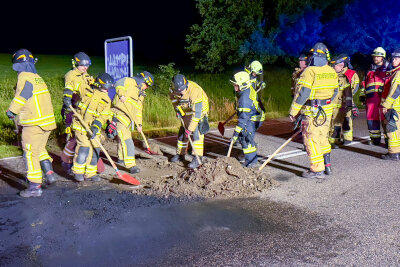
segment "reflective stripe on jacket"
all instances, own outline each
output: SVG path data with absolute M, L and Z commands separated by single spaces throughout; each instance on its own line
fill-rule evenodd
M 114 98 L 112 111 L 115 117 L 122 123 L 128 128 L 133 120 L 137 125 L 142 125 L 143 120 L 142 116 L 144 101 L 144 96 L 142 95 L 139 96 L 140 92 L 139 86 L 137 82 L 134 78 L 127 77 L 119 80 L 115 83 L 117 97 Z M 126 98 L 125 102 L 121 102 L 120 98 L 122 95 Z
M 51 101 L 51 96 L 43 79 L 37 74 L 29 72 L 21 72 L 18 77 L 15 96 L 10 105 L 9 110 L 16 114 L 19 114 L 19 124 L 23 126 L 39 126 L 44 130 L 52 130 L 56 128 L 55 118 Z

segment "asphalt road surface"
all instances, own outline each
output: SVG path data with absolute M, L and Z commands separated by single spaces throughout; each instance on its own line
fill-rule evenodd
M 3 182 L 0 188 L 0 266 L 7 266 L 157 266 L 400 266 L 400 193 L 399 162 L 385 161 L 379 158 L 386 148 L 366 145 L 368 133 L 364 113 L 354 121 L 355 142 L 348 146 L 331 151 L 333 175 L 323 180 L 311 180 L 300 178 L 301 173 L 308 169 L 309 163 L 300 141 L 290 143 L 263 171 L 267 172 L 281 184 L 257 197 L 245 199 L 188 201 L 184 199 L 151 197 L 116 191 L 111 187 L 98 188 L 94 186 L 77 189 L 72 183 L 64 183 L 50 189 L 40 199 L 22 199 L 15 194 L 21 186 L 16 182 L 2 177 Z M 267 121 L 256 136 L 260 158 L 264 160 L 278 148 L 292 133 L 291 124 L 285 119 Z M 232 129 L 227 129 L 225 139 L 215 130 L 206 136 L 206 156 L 216 158 L 226 154 Z M 8 173 L 13 172 L 8 167 L 21 159 L 0 160 L 0 167 Z M 174 137 L 156 139 L 173 153 Z M 234 157 L 239 153 L 239 149 L 233 149 Z

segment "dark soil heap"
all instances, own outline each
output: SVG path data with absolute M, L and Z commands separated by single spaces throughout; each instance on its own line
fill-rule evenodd
M 139 190 L 140 193 L 151 195 L 174 196 L 198 197 L 211 198 L 216 197 L 220 198 L 239 197 L 251 196 L 269 188 L 278 182 L 272 180 L 270 176 L 265 173 L 259 172 L 257 168 L 253 169 L 243 167 L 235 158 L 224 157 L 217 159 L 208 159 L 202 166 L 197 169 L 188 169 L 167 177 L 162 177 L 156 180 L 148 181 L 144 183 L 144 188 Z

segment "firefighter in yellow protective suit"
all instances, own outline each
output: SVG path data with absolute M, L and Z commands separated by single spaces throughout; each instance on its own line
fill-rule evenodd
M 108 73 L 101 73 L 96 79 L 94 83 L 91 87 L 86 87 L 82 94 L 82 98 L 78 105 L 77 112 L 83 119 L 83 120 L 90 128 L 92 135 L 89 134 L 76 116 L 74 116 L 71 127 L 77 142 L 72 170 L 76 181 L 81 182 L 85 179 L 95 181 L 101 180 L 97 174 L 97 164 L 99 159 L 100 147 L 94 138 L 100 138 L 100 133 L 103 125 L 112 118 L 111 107 L 111 101 L 108 95 L 108 90 L 114 87 L 114 80 Z
M 297 115 L 301 112 L 304 114 L 302 125 L 303 141 L 310 159 L 310 170 L 301 174 L 305 178 L 324 178 L 325 174 L 331 175 L 331 163 L 330 158 L 331 146 L 328 139 L 333 107 L 332 102 L 338 92 L 338 76 L 334 69 L 328 66 L 329 56 L 329 51 L 323 43 L 316 43 L 314 47 L 310 50 L 311 55 L 309 59 L 308 67 L 304 71 L 299 80 L 300 88 L 293 101 L 289 113 L 289 117 L 291 121 L 295 121 Z
M 359 85 L 359 79 L 357 73 L 352 68 L 349 56 L 345 54 L 341 54 L 333 59 L 331 63 L 333 67 L 338 75 L 339 91 L 336 98 L 333 101 L 333 112 L 329 140 L 333 148 L 338 148 L 339 145 L 347 145 L 352 142 L 353 137 L 352 130 L 352 116 L 358 116 L 358 111 L 353 101 L 353 95 L 357 92 Z M 343 142 L 341 139 L 343 133 Z
M 187 150 L 188 136 L 193 135 L 193 149 L 197 153 L 201 161 L 204 151 L 204 135 L 208 132 L 209 128 L 208 120 L 209 104 L 207 95 L 201 87 L 193 81 L 187 80 L 185 76 L 181 74 L 178 74 L 173 77 L 172 84 L 173 93 L 176 97 L 171 96 L 171 98 L 178 101 L 172 103 L 176 109 L 177 117 L 183 119 L 185 123 L 185 127 L 181 126 L 178 135 L 176 155 L 172 157 L 171 162 L 183 161 Z M 190 168 L 196 168 L 200 165 L 195 156 L 192 161 L 188 166 Z
M 19 193 L 23 197 L 37 197 L 41 196 L 42 172 L 43 172 L 49 184 L 54 183 L 56 180 L 52 165 L 52 160 L 46 150 L 46 146 L 51 130 L 55 129 L 56 125 L 50 93 L 44 81 L 37 73 L 35 66 L 35 60 L 31 53 L 25 49 L 19 49 L 13 56 L 13 69 L 18 72 L 18 78 L 15 96 L 10 105 L 6 113 L 9 118 L 14 119 L 18 114 L 19 118 L 19 123 L 22 127 L 22 142 L 23 156 L 27 170 L 27 178 L 29 182 L 29 187 Z
M 87 88 L 90 88 L 94 82 L 94 78 L 89 75 L 87 71 L 91 64 L 90 58 L 87 54 L 83 52 L 79 52 L 74 55 L 72 61 L 73 69 L 68 72 L 65 77 L 64 101 L 61 113 L 62 117 L 65 119 L 66 133 L 69 137 L 61 155 L 62 163 L 63 168 L 69 173 L 71 172 L 72 163 L 73 161 L 76 144 L 76 139 L 70 135 L 73 133 L 71 132 L 71 127 L 73 112 L 70 111 L 69 107 L 72 103 L 75 107 L 76 102 L 83 97 L 83 95 Z
M 400 119 L 399 121 L 400 104 L 400 47 L 392 52 L 392 63 L 393 69 L 389 73 L 391 74 L 390 79 L 390 89 L 386 98 L 382 100 L 383 113 L 385 114 L 386 126 L 387 133 L 388 139 L 388 153 L 381 156 L 383 160 L 393 160 L 397 161 L 400 160 Z
M 149 87 L 153 85 L 154 81 L 153 75 L 146 71 L 144 71 L 136 76 L 123 78 L 116 82 L 116 97 L 114 98 L 112 112 L 113 110 L 113 118 L 107 127 L 106 131 L 109 138 L 113 138 L 118 135 L 118 158 L 124 162 L 125 167 L 130 169 L 130 173 L 137 173 L 141 171 L 136 165 L 134 143 L 132 139 L 132 132 L 135 128 L 135 124 L 138 131 L 142 132 L 142 112 L 144 103 L 144 99 L 146 95 L 145 90 Z
M 301 54 L 299 58 L 299 66 L 295 68 L 294 72 L 292 74 L 292 78 L 291 95 L 293 99 L 295 95 L 296 95 L 299 88 L 298 81 L 302 73 L 307 66 L 307 56 L 303 54 Z

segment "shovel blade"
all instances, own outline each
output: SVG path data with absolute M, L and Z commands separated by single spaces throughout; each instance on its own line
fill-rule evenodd
M 152 155 L 159 155 L 159 154 L 151 150 L 149 149 L 151 148 L 146 148 L 145 153 Z
M 224 129 L 225 131 L 224 124 L 221 122 L 219 122 L 218 127 L 218 129 L 221 135 L 224 136 Z
M 97 167 L 97 172 L 100 173 L 104 172 L 105 170 L 105 166 L 103 161 L 101 158 L 98 160 Z
M 138 180 L 126 173 L 122 174 L 118 171 L 117 173 L 118 177 L 119 178 L 124 181 L 130 184 L 135 185 L 140 185 L 140 182 Z

